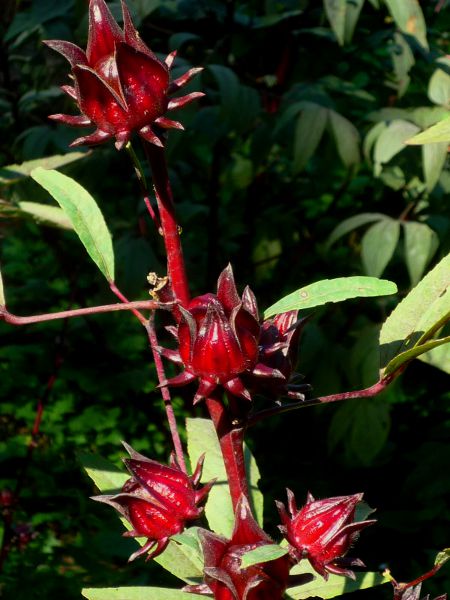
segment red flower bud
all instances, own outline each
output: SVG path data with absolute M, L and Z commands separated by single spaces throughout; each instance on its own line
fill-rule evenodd
M 362 500 L 362 494 L 330 498 L 316 501 L 309 493 L 306 505 L 298 511 L 293 493 L 287 489 L 288 498 L 289 516 L 282 502 L 276 503 L 283 523 L 280 528 L 290 545 L 290 550 L 292 557 L 299 561 L 303 558 L 307 558 L 314 569 L 326 579 L 329 573 L 344 575 L 354 578 L 354 573 L 346 567 L 365 565 L 358 559 L 343 558 L 358 536 L 360 530 L 374 523 L 374 519 L 360 522 L 354 522 L 356 505 Z
M 281 371 L 267 364 L 261 359 L 259 345 L 261 330 L 258 319 L 257 301 L 248 286 L 240 299 L 237 292 L 231 267 L 229 265 L 219 277 L 216 295 L 210 293 L 194 298 L 185 310 L 180 306 L 181 317 L 177 328 L 169 328 L 177 339 L 179 346 L 178 351 L 160 349 L 161 354 L 170 360 L 183 365 L 186 371 L 166 383 L 170 385 L 182 385 L 199 378 L 200 384 L 194 399 L 194 403 L 211 394 L 219 384 L 231 395 L 251 401 L 251 396 L 246 384 L 247 380 L 252 385 L 254 380 L 259 378 L 266 383 L 272 380 L 277 380 L 278 390 L 285 385 L 286 379 Z
M 241 568 L 241 561 L 244 554 L 260 546 L 273 543 L 269 537 L 258 525 L 252 515 L 247 499 L 242 495 L 236 508 L 236 520 L 232 536 L 230 540 L 202 529 L 200 533 L 204 556 L 204 569 L 205 583 L 198 586 L 186 586 L 185 591 L 210 594 L 214 595 L 215 600 L 281 600 L 286 589 L 288 581 L 289 571 L 292 565 L 292 560 L 286 555 L 272 561 L 253 565 L 246 568 Z
M 147 561 L 163 552 L 167 545 L 171 536 L 184 530 L 186 522 L 197 519 L 202 513 L 203 509 L 198 506 L 205 500 L 214 481 L 209 482 L 200 489 L 196 489 L 201 477 L 204 456 L 200 458 L 194 473 L 191 477 L 185 474 L 172 457 L 170 466 L 163 465 L 136 452 L 129 445 L 123 443 L 132 458 L 124 461 L 132 476 L 123 486 L 121 493 L 113 495 L 104 495 L 93 497 L 93 499 L 113 506 L 131 523 L 133 529 L 124 533 L 124 537 L 148 537 L 147 543 L 130 557 L 130 561 L 150 551 Z
M 163 63 L 153 53 L 140 38 L 132 22 L 128 8 L 123 0 L 122 5 L 124 29 L 120 29 L 104 0 L 89 0 L 89 32 L 86 52 L 72 43 L 59 40 L 50 40 L 45 42 L 48 46 L 62 54 L 70 63 L 75 86 L 62 86 L 63 91 L 76 101 L 82 115 L 76 116 L 57 114 L 50 116 L 53 120 L 73 126 L 97 126 L 96 132 L 77 139 L 70 145 L 97 144 L 114 137 L 119 150 L 129 141 L 132 132 L 136 131 L 146 140 L 161 147 L 162 143 L 155 127 L 184 129 L 181 123 L 169 119 L 164 116 L 166 112 L 180 107 L 205 94 L 196 92 L 170 100 L 169 94 L 177 91 L 201 70 L 197 68 L 191 70 L 173 82 L 169 83 L 169 70 L 175 57 L 175 53 L 170 54 Z

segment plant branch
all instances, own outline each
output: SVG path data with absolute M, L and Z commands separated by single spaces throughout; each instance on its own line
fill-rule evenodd
M 241 427 L 233 427 L 219 394 L 214 394 L 206 400 L 206 405 L 215 428 L 219 440 L 227 476 L 233 507 L 234 511 L 241 495 L 243 495 L 249 500 L 249 494 L 244 455 L 244 436 L 245 430 Z
M 155 193 L 161 222 L 161 228 L 164 240 L 167 258 L 167 271 L 176 300 L 183 306 L 187 306 L 190 298 L 189 288 L 181 244 L 179 227 L 176 219 L 172 192 L 169 179 L 164 148 L 144 141 L 144 148 L 151 168 Z
M 374 397 L 386 389 L 386 388 L 401 371 L 399 371 L 383 378 L 373 385 L 365 389 L 335 394 L 294 402 L 288 404 L 280 405 L 256 413 L 248 418 L 247 426 L 253 426 L 258 422 L 272 416 L 286 413 L 301 408 L 351 399 Z
M 146 326 L 150 344 L 152 351 L 161 392 L 171 435 L 173 442 L 176 457 L 179 465 L 185 474 L 187 471 L 183 450 L 177 426 L 176 419 L 173 408 L 169 388 L 165 385 L 166 379 L 163 363 L 160 355 L 158 351 L 158 340 L 154 325 L 154 314 L 153 312 Z
M 118 303 L 100 306 L 82 308 L 63 311 L 39 315 L 25 316 L 17 316 L 7 311 L 6 307 L 0 307 L 0 319 L 12 325 L 24 325 L 48 321 L 89 315 L 93 314 L 104 313 L 127 310 L 132 310 L 135 314 L 138 309 L 146 310 L 165 309 L 171 310 L 174 304 L 165 304 L 150 300 L 146 301 L 139 301 Z M 148 321 L 139 313 L 140 320 L 145 324 Z

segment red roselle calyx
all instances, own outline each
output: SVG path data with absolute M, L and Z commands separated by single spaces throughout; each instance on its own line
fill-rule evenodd
M 123 443 L 131 458 L 124 461 L 132 476 L 123 486 L 121 493 L 113 495 L 102 495 L 92 499 L 111 505 L 131 523 L 133 529 L 124 533 L 125 537 L 144 537 L 149 538 L 145 545 L 130 557 L 130 561 L 148 552 L 147 561 L 163 552 L 167 545 L 171 536 L 183 531 L 187 522 L 198 519 L 204 510 L 198 506 L 205 501 L 214 481 L 209 482 L 200 489 L 196 489 L 202 474 L 203 456 L 199 460 L 194 474 L 190 477 L 183 472 L 172 456 L 170 466 L 163 465 L 136 452 L 129 445 Z
M 329 573 L 348 576 L 354 578 L 354 573 L 347 567 L 364 566 L 361 560 L 344 557 L 350 547 L 356 540 L 360 530 L 374 523 L 375 519 L 358 522 L 354 522 L 356 505 L 361 502 L 363 494 L 359 494 L 316 500 L 308 493 L 307 504 L 298 511 L 293 493 L 287 489 L 289 515 L 282 502 L 276 502 L 282 522 L 280 529 L 289 543 L 291 556 L 298 562 L 303 558 L 307 558 L 315 570 L 327 580 Z
M 236 517 L 234 529 L 230 540 L 205 530 L 200 530 L 200 535 L 204 557 L 204 584 L 196 586 L 188 586 L 183 590 L 195 593 L 213 594 L 216 600 L 281 600 L 286 589 L 292 561 L 290 557 L 286 555 L 272 561 L 261 563 L 245 568 L 241 568 L 241 561 L 244 554 L 261 546 L 273 543 L 269 537 L 258 525 L 252 515 L 247 499 L 242 495 L 237 505 L 235 513 Z
M 199 386 L 194 398 L 194 403 L 211 395 L 218 386 L 222 386 L 230 396 L 251 400 L 251 391 L 263 391 L 269 395 L 287 395 L 299 398 L 303 396 L 288 390 L 287 383 L 291 373 L 291 361 L 292 349 L 298 338 L 295 332 L 298 324 L 295 312 L 287 313 L 260 325 L 256 300 L 250 288 L 246 287 L 241 298 L 237 293 L 232 269 L 229 265 L 219 276 L 216 294 L 209 293 L 192 299 L 186 309 L 180 307 L 180 318 L 178 326 L 170 329 L 178 341 L 178 351 L 160 348 L 161 354 L 170 360 L 184 366 L 184 372 L 168 381 L 168 385 L 178 386 L 199 379 Z
M 125 2 L 121 0 L 124 25 L 123 30 L 118 26 L 104 0 L 89 0 L 89 32 L 86 52 L 68 41 L 50 40 L 45 42 L 48 46 L 62 54 L 71 64 L 74 86 L 62 86 L 63 91 L 76 101 L 82 114 L 78 116 L 55 114 L 49 118 L 73 126 L 97 126 L 95 133 L 76 139 L 70 146 L 101 143 L 115 136 L 117 149 L 121 149 L 129 140 L 134 130 L 148 142 L 162 146 L 157 128 L 172 128 L 183 129 L 182 124 L 164 117 L 166 112 L 180 107 L 205 94 L 196 92 L 171 100 L 168 95 L 177 91 L 202 69 L 196 67 L 171 83 L 169 79 L 169 71 L 176 53 L 169 54 L 163 64 L 143 42 L 135 28 Z

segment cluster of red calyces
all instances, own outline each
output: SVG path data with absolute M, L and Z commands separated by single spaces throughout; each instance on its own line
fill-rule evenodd
M 289 515 L 282 502 L 276 502 L 282 522 L 280 529 L 289 543 L 290 554 L 297 562 L 304 558 L 308 559 L 314 569 L 326 579 L 329 573 L 348 576 L 354 578 L 354 573 L 348 567 L 365 566 L 359 559 L 353 559 L 345 556 L 351 546 L 356 540 L 360 531 L 375 522 L 376 520 L 354 521 L 356 507 L 362 500 L 362 494 L 337 497 L 320 500 L 316 500 L 308 493 L 306 505 L 298 511 L 293 493 L 287 489 Z
M 269 562 L 256 564 L 245 568 L 241 567 L 242 558 L 244 554 L 261 546 L 274 543 L 269 537 L 257 524 L 251 512 L 248 502 L 242 495 L 235 510 L 235 524 L 231 540 L 204 530 L 200 531 L 204 557 L 204 567 L 205 583 L 197 586 L 188 586 L 185 591 L 207 594 L 212 594 L 216 600 L 281 600 L 286 589 L 292 561 L 290 557 L 286 555 Z
M 160 349 L 161 354 L 168 359 L 183 366 L 185 370 L 179 375 L 167 381 L 167 385 L 178 386 L 198 380 L 199 386 L 194 398 L 194 403 L 210 395 L 218 386 L 222 386 L 230 396 L 251 400 L 251 392 L 263 390 L 268 395 L 287 395 L 303 400 L 302 394 L 289 390 L 287 386 L 292 370 L 291 359 L 294 347 L 298 340 L 298 324 L 296 310 L 260 324 L 256 298 L 248 286 L 240 298 L 238 294 L 230 265 L 219 276 L 216 294 L 209 293 L 193 298 L 187 308 L 180 307 L 180 319 L 177 327 L 169 328 L 178 342 L 178 350 Z
M 70 42 L 58 40 L 45 41 L 47 45 L 62 54 L 71 64 L 74 86 L 62 86 L 63 91 L 76 101 L 82 114 L 78 116 L 55 114 L 49 118 L 73 126 L 97 126 L 95 133 L 77 139 L 70 145 L 98 144 L 115 136 L 117 149 L 122 148 L 129 140 L 134 130 L 146 140 L 157 145 L 162 145 L 158 129 L 176 128 L 183 129 L 181 123 L 166 118 L 164 114 L 204 95 L 198 91 L 172 100 L 168 96 L 177 91 L 199 72 L 200 68 L 192 69 L 171 83 L 168 73 L 176 54 L 171 54 L 162 63 L 141 39 L 133 24 L 128 8 L 122 0 L 124 29 L 118 26 L 104 0 L 89 0 L 89 34 L 86 52 Z
M 161 464 L 142 455 L 132 449 L 128 444 L 124 444 L 131 458 L 124 461 L 132 476 L 123 486 L 121 493 L 113 495 L 103 495 L 94 497 L 95 500 L 111 505 L 131 523 L 133 529 L 124 533 L 125 537 L 147 537 L 147 543 L 130 557 L 130 561 L 148 552 L 147 560 L 156 556 L 164 551 L 171 536 L 183 531 L 187 522 L 198 519 L 204 510 L 198 506 L 205 501 L 214 480 L 197 490 L 202 471 L 203 456 L 199 461 L 193 475 L 189 477 L 180 468 L 172 456 L 170 466 Z

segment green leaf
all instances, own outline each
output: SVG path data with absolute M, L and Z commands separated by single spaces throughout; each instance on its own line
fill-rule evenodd
M 391 259 L 398 242 L 400 233 L 400 223 L 392 219 L 385 218 L 369 228 L 362 239 L 362 259 L 365 271 L 369 275 L 375 277 L 379 277 L 384 271 L 387 265 Z
M 383 378 L 399 370 L 404 364 L 408 363 L 415 358 L 437 347 L 448 344 L 450 341 L 450 336 L 447 337 L 428 341 L 417 345 L 409 350 L 400 353 L 388 363 L 383 371 Z M 448 348 L 447 351 L 450 351 Z
M 317 597 L 326 600 L 339 596 L 343 594 L 369 588 L 391 582 L 388 578 L 380 574 L 371 572 L 367 573 L 355 573 L 356 579 L 352 580 L 338 575 L 330 575 L 327 582 L 315 572 L 310 565 L 303 561 L 290 571 L 290 575 L 295 575 L 309 573 L 315 575 L 315 579 L 309 583 L 288 589 L 286 595 L 287 598 L 294 600 L 305 600 L 309 598 Z
M 4 307 L 6 303 L 4 292 L 3 279 L 2 280 L 1 269 L 0 271 L 0 307 Z
M 217 533 L 230 537 L 234 526 L 234 517 L 226 473 L 219 442 L 212 422 L 208 419 L 188 418 L 186 422 L 186 426 L 188 441 L 188 453 L 192 465 L 196 464 L 201 454 L 206 453 L 202 477 L 202 482 L 206 482 L 214 478 L 218 478 L 209 494 L 205 509 L 205 514 L 211 529 Z M 251 501 L 257 521 L 262 527 L 263 515 L 263 497 L 257 486 L 260 476 L 256 462 L 246 446 L 244 452 L 248 475 Z
M 331 233 L 326 243 L 326 247 L 327 249 L 340 238 L 357 228 L 372 222 L 381 220 L 386 218 L 386 215 L 379 213 L 363 213 L 351 217 L 341 222 Z
M 23 201 L 18 203 L 20 210 L 24 213 L 33 217 L 34 220 L 38 223 L 49 225 L 63 229 L 73 230 L 73 226 L 70 220 L 61 208 L 44 204 L 33 202 Z
M 80 462 L 88 475 L 93 481 L 100 492 L 110 494 L 119 492 L 124 484 L 130 477 L 128 473 L 120 469 L 115 465 L 109 461 L 97 455 L 88 453 L 80 453 L 79 458 Z
M 333 110 L 328 109 L 329 120 L 329 124 L 336 146 L 340 158 L 345 166 L 349 168 L 360 162 L 360 150 L 359 152 L 360 138 L 359 133 L 355 126 L 347 119 Z
M 428 96 L 431 101 L 446 108 L 450 108 L 450 76 L 447 72 L 450 66 L 450 60 L 447 58 L 440 58 L 437 62 L 438 65 L 442 65 L 442 68 L 437 68 L 434 72 L 430 79 L 428 87 Z
M 419 127 L 408 121 L 400 119 L 396 119 L 388 124 L 388 125 L 380 134 L 375 144 L 374 149 L 375 175 L 379 176 L 383 164 L 387 163 L 397 154 L 405 148 L 405 141 L 419 131 Z
M 345 43 L 350 43 L 352 39 L 355 28 L 361 11 L 365 0 L 347 0 L 346 6 L 345 25 L 345 30 L 344 39 Z
M 423 13 L 418 0 L 385 0 L 391 14 L 398 27 L 401 31 L 414 37 L 422 47 L 428 50 L 428 46 L 426 34 L 426 25 Z
M 426 224 L 410 221 L 404 221 L 402 224 L 404 228 L 405 236 L 405 246 L 406 262 L 412 286 L 416 285 L 420 280 L 424 272 L 426 267 L 436 251 L 439 241 L 437 234 Z
M 423 168 L 427 190 L 431 192 L 437 183 L 447 158 L 448 146 L 448 142 L 439 142 L 441 143 L 427 144 L 422 146 Z
M 397 31 L 394 35 L 393 44 L 390 45 L 391 58 L 396 79 L 397 91 L 399 97 L 403 96 L 407 89 L 410 81 L 409 71 L 415 63 L 414 55 L 407 40 L 403 34 Z
M 32 178 L 46 189 L 59 204 L 71 221 L 76 232 L 91 258 L 97 265 L 109 282 L 114 281 L 114 256 L 111 236 L 98 205 L 89 193 L 79 184 L 71 178 L 56 171 L 52 170 L 47 171 L 39 167 L 31 173 Z
M 241 568 L 246 568 L 259 563 L 268 562 L 280 558 L 288 553 L 288 549 L 280 547 L 276 544 L 266 544 L 249 551 L 242 555 L 241 564 Z
M 222 107 L 225 113 L 229 114 L 235 110 L 239 93 L 239 89 L 240 85 L 239 80 L 234 71 L 222 65 L 209 65 L 208 68 L 214 76 L 219 87 L 220 97 Z
M 302 111 L 297 120 L 294 139 L 294 153 L 293 168 L 295 173 L 300 172 L 305 167 L 317 148 L 324 131 L 327 120 L 327 109 L 315 104 Z
M 175 536 L 170 541 L 165 551 L 153 560 L 159 564 L 166 570 L 186 583 L 191 584 L 199 583 L 203 578 L 203 559 L 198 536 L 198 527 L 191 527 L 183 532 L 181 536 Z M 186 539 L 187 535 L 191 538 L 189 542 Z
M 421 361 L 441 370 L 449 375 L 450 375 L 450 353 L 449 348 L 445 345 L 441 345 L 427 352 L 418 357 Z
M 429 332 L 435 331 L 437 327 L 442 327 L 450 314 L 450 294 L 448 289 L 450 285 L 450 253 L 436 265 L 404 299 L 394 310 L 383 325 L 380 334 L 380 361 L 382 374 L 389 363 L 398 355 L 409 350 L 421 342 L 426 341 L 429 337 Z
M 336 36 L 337 40 L 340 45 L 343 45 L 345 40 L 345 33 L 346 11 L 347 0 L 324 0 L 324 4 L 325 12 L 330 23 L 332 29 Z
M 123 587 L 121 588 L 86 588 L 82 590 L 82 595 L 89 600 L 190 600 L 195 600 L 195 598 L 204 600 L 204 595 L 193 594 L 174 589 L 154 587 Z
M 405 144 L 416 145 L 443 142 L 450 143 L 450 118 L 448 117 L 437 123 L 431 127 L 407 140 L 406 140 Z
M 352 298 L 381 296 L 393 294 L 397 292 L 397 286 L 392 282 L 371 277 L 359 276 L 322 280 L 299 289 L 281 299 L 264 311 L 264 318 L 266 319 L 274 315 L 293 310 L 302 310 L 323 305 L 329 302 L 338 302 Z
M 439 565 L 440 567 L 444 565 L 446 562 L 450 560 L 450 548 L 445 548 L 444 550 L 438 553 L 435 559 L 434 564 L 435 566 Z
M 16 183 L 22 179 L 30 176 L 32 171 L 39 167 L 46 169 L 57 169 L 87 156 L 91 153 L 88 152 L 72 152 L 62 155 L 56 155 L 24 162 L 25 163 L 8 165 L 0 168 L 0 185 L 10 185 Z

